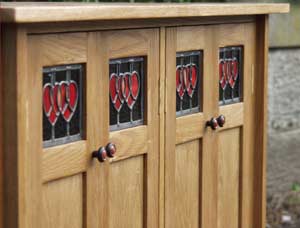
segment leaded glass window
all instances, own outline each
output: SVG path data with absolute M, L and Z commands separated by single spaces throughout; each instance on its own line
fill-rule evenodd
M 242 76 L 243 68 L 242 63 L 243 57 L 243 47 L 222 47 L 219 51 L 219 97 L 220 105 L 229 104 L 233 103 L 240 102 L 242 98 L 242 84 L 243 74 Z
M 189 52 L 181 52 L 177 53 L 176 58 L 176 112 L 177 116 L 179 116 L 197 112 L 199 112 L 201 108 L 200 95 L 201 88 L 202 60 L 202 51 L 191 51 Z
M 43 70 L 43 137 L 44 147 L 47 147 L 62 144 L 82 139 L 82 93 L 83 81 L 83 66 L 78 64 L 79 65 L 69 65 L 50 67 L 45 67 Z
M 109 95 L 110 105 L 110 126 L 111 130 L 114 130 L 132 127 L 143 124 L 144 116 L 144 75 L 146 75 L 145 70 L 145 57 L 135 57 L 133 58 L 129 58 L 115 59 L 110 61 L 109 70 L 109 89 L 110 97 Z

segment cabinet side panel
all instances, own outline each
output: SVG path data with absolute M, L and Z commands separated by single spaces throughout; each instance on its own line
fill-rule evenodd
M 256 58 L 255 99 L 255 119 L 257 123 L 255 131 L 255 153 L 254 157 L 255 165 L 255 171 L 254 176 L 258 177 L 254 185 L 255 198 L 254 207 L 254 214 L 255 222 L 254 227 L 262 228 L 265 227 L 266 219 L 266 169 L 267 127 L 267 108 L 268 100 L 267 102 L 268 80 L 268 15 L 257 16 L 256 27 Z
M 3 215 L 4 221 L 4 227 L 17 228 L 18 226 L 18 191 L 17 146 L 18 148 L 17 139 L 17 114 L 16 93 L 17 95 L 16 82 L 17 72 L 16 65 L 17 59 L 16 55 L 17 47 L 17 28 L 13 25 L 6 25 L 2 27 L 1 36 L 2 54 L 1 62 L 3 67 L 2 71 L 1 80 L 3 91 L 1 91 L 1 95 L 3 95 L 3 103 L 0 107 L 6 110 L 3 113 L 1 109 L 2 117 L 5 121 L 3 123 L 3 149 L 2 153 L 3 163 L 3 184 L 5 187 L 3 190 L 4 195 L 3 204 L 5 215 Z

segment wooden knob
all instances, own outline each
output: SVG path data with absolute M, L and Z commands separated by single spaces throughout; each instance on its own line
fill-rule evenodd
M 224 115 L 220 115 L 217 119 L 218 125 L 221 127 L 223 127 L 225 123 L 225 116 Z
M 113 143 L 108 143 L 106 147 L 107 156 L 113 158 L 116 152 L 116 145 Z
M 106 160 L 107 156 L 107 152 L 105 148 L 104 147 L 100 147 L 98 151 L 94 151 L 92 154 L 93 159 L 94 158 L 97 158 L 99 162 L 104 162 Z
M 218 127 L 218 122 L 216 118 L 211 118 L 211 120 L 209 121 L 207 121 L 206 125 L 207 127 L 211 127 L 212 130 L 216 130 Z

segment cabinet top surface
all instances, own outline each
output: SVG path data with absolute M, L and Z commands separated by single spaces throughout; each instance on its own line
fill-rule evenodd
M 0 18 L 2 22 L 13 22 L 20 23 L 43 22 L 83 21 L 100 20 L 134 19 L 168 18 L 191 17 L 220 16 L 243 15 L 269 14 L 272 13 L 285 13 L 289 12 L 289 4 L 281 3 L 276 4 L 268 3 L 58 3 L 50 2 L 42 3 L 0 2 Z

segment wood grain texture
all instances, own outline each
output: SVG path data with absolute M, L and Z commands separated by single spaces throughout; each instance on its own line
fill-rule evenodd
M 3 148 L 4 124 L 3 114 L 4 110 L 3 108 L 4 106 L 3 93 L 4 87 L 3 89 L 4 84 L 3 73 L 4 73 L 2 65 L 3 64 L 2 60 L 4 56 L 2 50 L 2 35 L 3 25 L 0 21 L 0 59 L 1 57 L 0 64 L 0 227 L 4 227 L 3 218 L 4 198 L 4 146 Z
M 174 151 L 175 153 L 176 125 L 176 101 L 174 96 L 176 89 L 175 85 L 176 53 L 177 27 L 167 28 L 166 31 L 166 71 L 166 75 L 165 108 L 166 121 L 165 122 L 165 143 L 164 147 L 165 155 L 165 178 L 164 182 L 165 188 L 165 206 L 164 210 L 165 218 L 165 228 L 172 228 L 176 226 L 174 219 L 176 215 L 173 207 L 173 203 L 175 198 L 174 190 L 176 185 L 175 180 L 175 160 Z
M 78 142 L 70 143 L 54 147 L 47 148 L 43 150 L 42 161 L 42 178 L 44 182 L 45 182 L 59 178 L 61 178 L 87 171 L 88 159 L 86 152 L 87 150 L 87 145 L 86 141 L 80 141 Z
M 132 129 L 126 129 L 119 131 L 115 131 L 110 133 L 109 141 L 115 144 L 117 148 L 118 152 L 115 157 L 110 159 L 111 162 L 120 160 L 132 157 L 138 155 L 142 154 L 147 153 L 148 149 L 147 140 L 148 142 L 148 130 L 147 126 L 139 126 Z
M 239 205 L 239 209 L 235 216 L 240 227 L 255 227 L 254 225 L 255 217 L 253 217 L 254 206 L 254 195 L 253 188 L 255 176 L 253 174 L 254 164 L 253 157 L 255 152 L 253 146 L 254 129 L 255 123 L 254 125 L 253 88 L 253 79 L 254 73 L 253 71 L 255 39 L 255 23 L 245 23 L 236 25 L 235 24 L 221 25 L 215 25 L 215 35 L 218 35 L 216 41 L 217 43 L 215 48 L 238 45 L 243 46 L 244 59 L 243 62 L 243 79 L 242 98 L 243 102 L 235 104 L 222 106 L 219 107 L 219 114 L 223 114 L 226 118 L 226 122 L 224 127 L 219 129 L 221 135 L 229 129 L 239 127 L 241 127 L 241 136 L 240 147 L 241 151 L 240 158 L 240 175 L 239 173 L 240 182 L 239 191 L 237 195 Z M 220 220 L 225 219 L 223 216 L 219 217 Z M 223 200 L 221 197 L 219 201 Z
M 81 173 L 77 175 L 44 184 L 42 188 L 42 209 L 39 215 L 41 218 L 43 228 L 70 228 L 68 227 L 77 228 L 83 228 L 83 177 Z
M 109 228 L 116 228 L 123 227 L 129 228 L 131 227 L 142 228 L 144 223 L 144 216 L 146 208 L 144 198 L 147 193 L 144 183 L 146 177 L 145 172 L 146 170 L 144 166 L 144 155 L 141 155 L 128 159 L 111 164 L 111 171 L 109 175 L 109 191 L 108 198 L 110 205 L 112 206 L 108 207 L 110 219 L 109 222 Z
M 255 15 L 243 15 L 241 16 L 219 16 L 197 17 L 168 18 L 144 19 L 128 19 L 116 20 L 94 21 L 63 22 L 57 23 L 46 22 L 42 23 L 29 23 L 19 24 L 23 27 L 31 34 L 54 33 L 64 32 L 97 31 L 101 30 L 124 29 L 149 28 L 157 27 L 174 26 L 198 25 L 219 24 L 238 23 L 255 22 Z
M 234 228 L 238 228 L 239 222 L 239 189 L 240 167 L 240 128 L 235 128 L 219 133 L 219 141 L 218 145 L 219 153 L 219 162 L 218 194 L 218 228 L 229 227 Z
M 244 119 L 243 127 L 241 129 L 241 142 L 240 167 L 240 216 L 239 227 L 248 228 L 254 227 L 254 222 L 255 220 L 253 215 L 254 211 L 254 194 L 255 194 L 253 190 L 255 183 L 256 176 L 254 174 L 255 167 L 254 160 L 254 156 L 255 152 L 254 147 L 254 140 L 255 122 L 254 115 L 255 111 L 254 102 L 254 93 L 253 82 L 250 86 L 248 81 L 253 81 L 255 76 L 254 68 L 255 58 L 255 23 L 250 23 L 246 25 L 246 31 L 245 35 L 246 41 L 244 48 L 244 54 L 248 58 L 244 58 L 244 78 L 248 78 L 250 80 L 243 80 L 243 89 Z
M 90 158 L 93 151 L 98 150 L 100 146 L 105 146 L 109 139 L 109 115 L 106 108 L 102 107 L 109 107 L 108 90 L 108 61 L 105 46 L 102 45 L 103 37 L 101 33 L 88 33 L 87 48 L 87 75 L 90 77 L 86 84 L 86 94 L 87 98 L 86 102 L 86 110 L 93 110 L 86 113 L 86 138 L 88 142 L 88 152 Z M 86 174 L 86 184 L 85 188 L 86 196 L 86 200 L 85 209 L 86 211 L 84 227 L 88 228 L 109 227 L 108 207 L 107 198 L 108 200 L 109 163 L 99 163 L 96 159 L 90 160 Z M 108 99 L 98 99 L 106 97 Z
M 146 66 L 147 66 L 146 83 L 145 104 L 144 108 L 145 114 L 145 125 L 112 132 L 109 135 L 110 139 L 117 143 L 117 156 L 121 155 L 122 160 L 120 161 L 109 163 L 108 172 L 108 177 L 123 162 L 133 160 L 132 163 L 139 163 L 136 159 L 137 155 L 144 154 L 144 176 L 143 187 L 144 191 L 142 217 L 143 227 L 158 227 L 159 219 L 158 221 L 159 212 L 158 208 L 159 204 L 159 113 L 159 29 L 144 29 L 142 30 L 131 30 L 109 31 L 101 32 L 101 37 L 98 41 L 103 49 L 102 58 L 107 66 L 110 59 L 137 56 L 145 56 L 147 61 Z M 111 211 L 117 211 L 118 207 L 108 200 L 106 207 Z M 104 85 L 108 85 L 109 74 L 108 67 L 103 69 L 105 77 Z M 107 219 L 107 225 L 103 227 L 109 227 L 110 221 L 115 218 L 108 212 Z M 106 97 L 109 102 L 109 95 L 108 86 L 103 90 L 108 93 L 101 97 Z M 104 109 L 105 115 L 109 116 L 109 109 Z M 109 120 L 104 122 L 109 128 Z M 124 189 L 120 188 L 119 190 L 120 194 Z M 137 144 L 138 148 L 134 148 Z M 129 209 L 128 213 L 131 213 Z
M 268 99 L 267 95 L 268 87 L 268 40 L 269 19 L 267 15 L 257 17 L 256 32 L 256 60 L 255 67 L 256 65 L 255 89 L 255 120 L 257 124 L 255 131 L 255 156 L 254 160 L 255 168 L 255 172 L 253 175 L 257 177 L 255 181 L 254 191 L 256 192 L 254 200 L 255 204 L 255 210 L 254 217 L 256 218 L 254 226 L 257 227 L 262 228 L 266 226 L 266 181 L 267 137 L 267 109 Z
M 42 179 L 42 152 L 42 115 L 41 106 L 36 104 L 42 104 L 42 89 L 28 89 L 31 88 L 41 88 L 42 82 L 41 69 L 35 67 L 41 58 L 38 45 L 36 45 L 36 40 L 26 36 L 26 31 L 23 31 L 23 37 L 22 41 L 26 46 L 21 47 L 17 53 L 23 61 L 16 65 L 21 68 L 18 69 L 17 88 L 17 103 L 18 107 L 17 111 L 18 115 L 18 157 L 19 201 L 19 227 L 29 228 L 36 227 L 42 227 L 40 214 L 41 210 L 41 206 L 40 202 L 42 197 L 42 191 L 41 187 Z M 27 50 L 31 50 L 30 54 Z M 28 53 L 28 55 L 24 55 L 24 53 Z
M 20 23 L 31 22 L 48 22 L 71 21 L 94 20 L 123 19 L 134 19 L 157 18 L 187 17 L 204 16 L 245 15 L 279 13 L 285 13 L 289 12 L 289 4 L 248 3 L 240 4 L 236 3 L 224 4 L 217 4 L 207 3 L 203 4 L 195 3 L 184 4 L 168 3 L 163 4 L 159 3 L 154 4 L 144 3 L 130 4 L 126 3 L 110 4 L 112 3 L 90 4 L 66 3 L 1 3 L 0 8 L 1 20 L 5 22 L 16 22 Z
M 89 141 L 80 141 L 44 149 L 42 144 L 43 140 L 42 135 L 43 130 L 42 119 L 42 106 L 36 104 L 42 104 L 42 89 L 37 89 L 31 90 L 28 88 L 42 88 L 42 71 L 44 66 L 55 66 L 63 64 L 76 63 L 83 63 L 87 62 L 87 42 L 86 38 L 87 34 L 81 33 L 69 34 L 37 35 L 28 35 L 29 44 L 28 53 L 29 57 L 28 72 L 31 80 L 24 79 L 22 82 L 32 83 L 30 84 L 25 84 L 19 95 L 21 97 L 28 97 L 33 96 L 29 101 L 22 101 L 29 111 L 24 113 L 24 118 L 19 122 L 26 125 L 27 132 L 32 138 L 26 140 L 27 145 L 34 145 L 28 154 L 33 154 L 36 158 L 29 161 L 24 160 L 23 164 L 30 166 L 40 176 L 35 186 L 31 185 L 31 191 L 35 194 L 35 198 L 31 199 L 25 196 L 25 199 L 32 200 L 26 204 L 29 212 L 34 213 L 34 220 L 27 226 L 32 228 L 39 227 L 68 227 L 69 223 L 73 227 L 84 227 L 86 216 L 86 182 L 85 177 L 82 173 L 86 171 L 90 155 L 86 152 L 89 147 Z M 27 182 L 30 175 L 26 174 L 24 178 Z M 30 115 L 33 115 L 32 122 L 28 121 Z M 76 201 L 73 203 L 63 204 L 64 200 L 67 202 Z M 84 112 L 85 108 L 86 97 L 84 94 Z M 51 182 L 48 181 L 59 178 L 59 180 Z M 31 95 L 25 96 L 25 91 Z M 69 183 L 74 188 L 70 190 Z M 25 220 L 30 217 L 25 214 Z M 78 174 L 79 175 L 70 177 L 70 175 Z M 67 221 L 74 216 L 71 222 Z M 42 219 L 41 214 L 47 218 Z M 56 204 L 52 204 L 52 198 Z M 62 212 L 68 208 L 68 212 Z M 64 213 L 68 217 L 65 220 Z M 84 127 L 87 123 L 84 120 Z M 25 223 L 21 220 L 20 224 Z M 37 207 L 40 210 L 36 211 Z
M 201 227 L 213 228 L 217 227 L 218 218 L 217 216 L 218 196 L 218 134 L 214 131 L 206 127 L 202 140 L 202 171 L 201 196 Z M 212 26 L 209 26 L 204 33 L 206 37 L 204 57 L 204 66 L 203 89 L 203 113 L 205 122 L 213 117 L 218 115 L 219 81 L 217 72 L 218 56 L 218 51 L 215 43 L 216 41 L 216 37 Z
M 225 116 L 225 120 L 226 120 L 225 124 L 222 128 L 218 128 L 218 131 L 220 131 L 241 126 L 244 124 L 244 103 L 237 103 L 235 104 L 220 106 L 219 111 L 219 113 Z M 246 77 L 249 75 L 243 75 Z
M 175 182 L 176 186 L 175 191 L 175 199 L 173 203 L 173 210 L 175 210 L 175 218 L 174 216 L 175 228 L 200 228 L 200 201 L 199 194 L 200 196 L 201 176 L 201 144 L 198 138 L 197 140 L 191 141 L 187 143 L 181 144 L 176 146 L 175 157 L 176 155 L 175 168 Z
M 81 63 L 86 61 L 87 57 L 87 37 L 86 33 L 71 33 L 69 34 L 49 34 L 45 36 L 39 40 L 40 44 L 41 51 L 43 54 L 43 66 L 48 66 L 64 64 Z
M 159 62 L 160 67 L 159 88 L 159 227 L 164 227 L 164 204 L 165 206 L 164 197 L 165 191 L 164 186 L 165 170 L 165 147 L 164 149 L 165 141 L 165 105 L 166 93 L 165 95 L 166 90 L 165 85 L 166 87 L 166 65 L 165 67 L 166 59 L 166 54 L 165 50 L 166 46 L 166 28 L 161 26 L 160 31 L 160 64 Z
M 205 129 L 205 125 L 206 121 L 204 121 L 204 118 L 202 113 L 195 113 L 197 114 L 193 114 L 176 118 L 176 144 L 184 143 L 185 142 L 190 141 L 201 138 L 203 135 Z
M 3 123 L 3 162 L 4 168 L 3 181 L 4 185 L 3 194 L 4 206 L 3 217 L 3 227 L 7 227 L 18 228 L 18 219 L 19 213 L 18 209 L 19 205 L 18 198 L 19 193 L 18 190 L 19 185 L 18 180 L 18 171 L 16 163 L 18 160 L 18 140 L 15 136 L 17 135 L 17 104 L 11 100 L 17 100 L 17 88 L 15 82 L 17 79 L 17 70 L 16 65 L 18 60 L 17 57 L 17 48 L 19 47 L 17 38 L 18 34 L 16 26 L 11 25 L 2 27 L 2 37 L 3 47 L 1 55 L 1 60 L 3 68 L 3 75 L 0 76 L 3 81 L 3 105 L 6 111 L 2 114 L 5 120 Z

